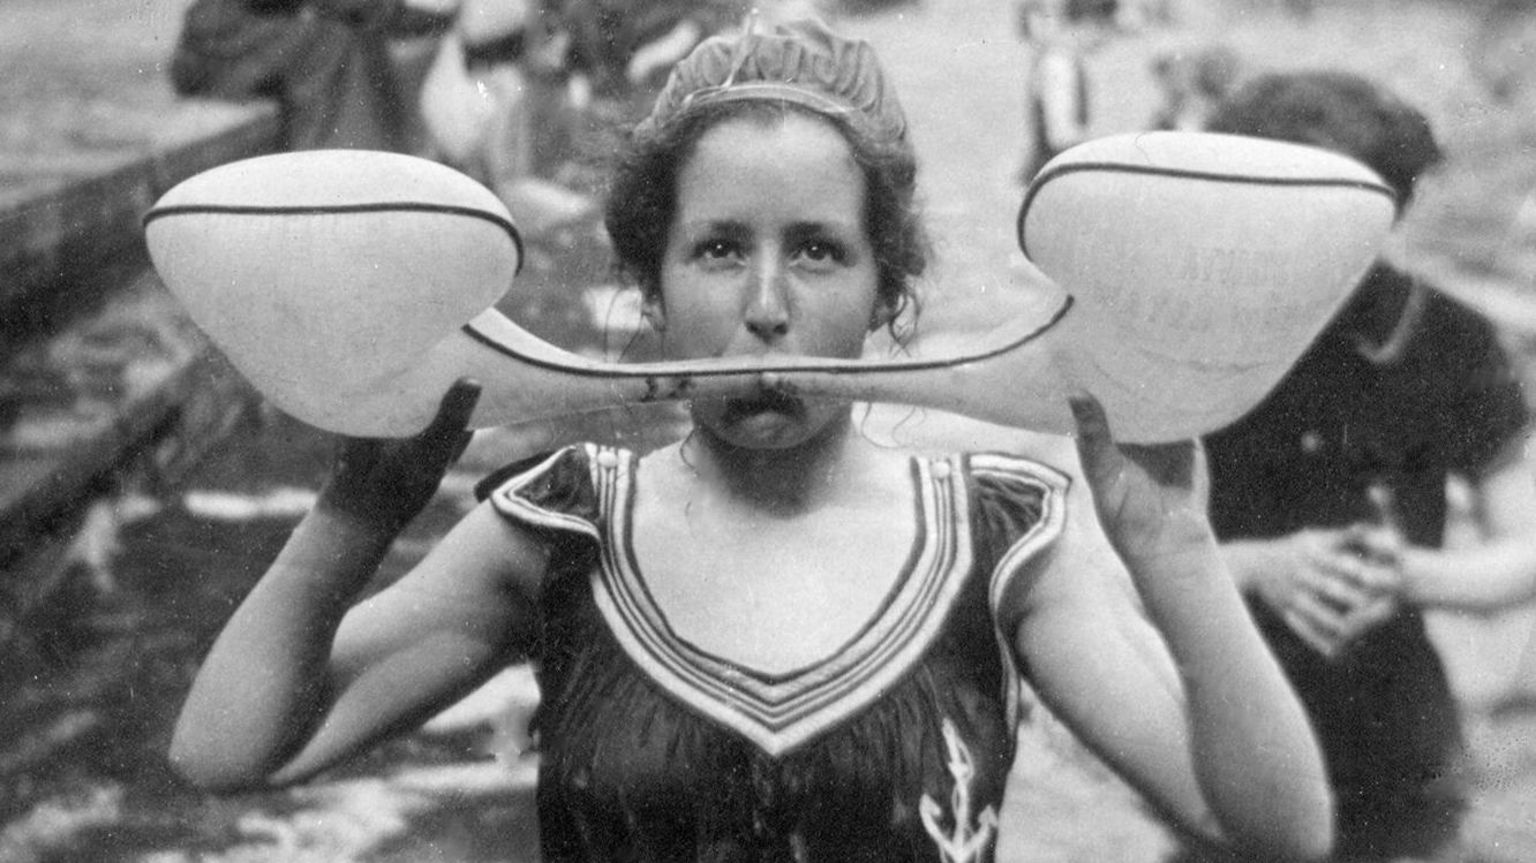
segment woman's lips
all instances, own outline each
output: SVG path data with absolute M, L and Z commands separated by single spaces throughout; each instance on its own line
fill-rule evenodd
M 761 390 L 751 395 L 731 398 L 727 400 L 723 417 L 728 423 L 768 413 L 798 416 L 804 414 L 804 404 L 799 398 L 780 391 L 772 390 Z

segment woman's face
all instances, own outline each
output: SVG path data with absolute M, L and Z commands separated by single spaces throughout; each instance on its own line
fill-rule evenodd
M 864 221 L 865 179 L 842 135 L 828 123 L 793 111 L 768 123 L 759 118 L 728 119 L 705 133 L 679 174 L 676 211 L 662 262 L 659 311 L 664 317 L 668 354 L 673 358 L 797 355 L 857 358 L 876 319 L 878 271 Z M 695 402 L 694 419 L 736 446 L 789 447 L 812 436 L 846 407 L 765 394 L 760 397 Z

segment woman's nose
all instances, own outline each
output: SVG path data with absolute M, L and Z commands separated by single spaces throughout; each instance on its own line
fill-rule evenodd
M 752 333 L 764 341 L 773 341 L 785 335 L 789 327 L 789 306 L 787 294 L 786 275 L 782 266 L 774 262 L 761 262 L 751 270 L 751 291 L 745 313 L 745 324 Z

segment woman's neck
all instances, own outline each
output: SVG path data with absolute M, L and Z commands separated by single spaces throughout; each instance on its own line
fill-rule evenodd
M 701 426 L 680 445 L 682 458 L 702 480 L 710 482 L 730 496 L 747 501 L 771 513 L 790 515 L 818 508 L 840 494 L 848 491 L 858 447 L 850 410 L 840 413 L 814 436 L 795 446 L 783 448 L 747 448 L 730 444 Z

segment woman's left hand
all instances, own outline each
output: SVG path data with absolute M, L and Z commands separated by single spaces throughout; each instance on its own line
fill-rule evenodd
M 1099 519 L 1114 548 L 1128 563 L 1188 551 L 1193 545 L 1208 549 L 1212 536 L 1205 512 L 1205 478 L 1202 454 L 1194 441 L 1152 445 L 1115 444 L 1103 407 L 1093 396 L 1084 394 L 1068 399 L 1077 425 L 1077 448 L 1092 493 Z

